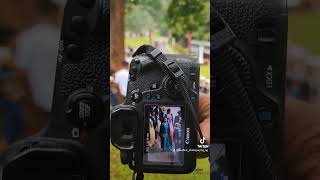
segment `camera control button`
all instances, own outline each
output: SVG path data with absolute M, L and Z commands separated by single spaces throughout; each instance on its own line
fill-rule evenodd
M 195 103 L 197 101 L 197 97 L 194 95 L 193 94 L 190 98 L 193 103 Z
M 92 8 L 94 5 L 95 1 L 93 0 L 80 0 L 80 5 L 81 5 L 86 8 Z
M 136 64 L 140 64 L 141 63 L 140 59 L 135 59 L 132 61 Z
M 132 91 L 131 96 L 131 100 L 136 103 L 139 103 L 142 99 L 142 93 L 137 90 L 133 90 L 135 91 Z
M 158 83 L 153 83 L 150 88 L 152 90 L 158 89 Z
M 161 95 L 159 94 L 155 94 L 155 98 L 156 100 L 160 100 L 161 99 Z
M 72 18 L 72 25 L 71 23 L 72 29 L 73 31 L 82 35 L 88 32 L 88 24 L 86 20 L 83 16 L 75 16 L 73 17 Z
M 197 79 L 197 74 L 192 72 L 191 74 L 190 72 L 190 80 L 192 81 L 196 81 Z
M 148 100 L 152 99 L 152 96 L 149 92 L 147 95 L 146 93 L 146 97 Z
M 138 68 L 136 66 L 132 66 L 130 69 L 130 74 L 136 74 L 138 72 Z
M 82 50 L 80 46 L 75 44 L 69 44 L 66 49 L 66 53 L 68 57 L 72 60 L 77 60 L 81 59 L 82 55 Z
M 134 74 L 130 74 L 130 81 L 135 81 L 136 80 L 136 76 Z

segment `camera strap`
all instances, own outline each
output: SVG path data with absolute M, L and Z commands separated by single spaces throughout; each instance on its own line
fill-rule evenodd
M 216 69 L 216 74 L 218 74 L 217 83 L 220 83 L 221 88 L 223 88 L 226 101 L 232 112 L 243 125 L 246 129 L 246 136 L 251 146 L 256 153 L 258 162 L 261 163 L 262 172 L 264 176 L 264 179 L 273 180 L 277 179 L 272 159 L 267 147 L 263 134 L 262 129 L 256 116 L 256 114 L 248 94 L 240 78 L 234 62 L 241 54 L 245 54 L 245 52 L 240 51 L 235 42 L 238 40 L 232 30 L 216 10 L 213 10 L 213 24 L 214 30 L 210 40 L 213 41 L 212 51 L 215 59 L 214 66 Z
M 212 17 L 210 17 L 214 20 L 210 23 L 213 23 L 212 27 L 215 27 L 211 30 L 213 31 L 212 34 L 210 41 L 212 42 L 211 49 L 214 51 L 222 47 L 223 47 L 233 41 L 237 38 L 233 31 L 217 11 L 213 9 Z
M 200 142 L 205 142 L 202 144 L 207 144 L 207 142 L 203 135 L 203 134 L 200 128 L 198 115 L 197 114 L 195 105 L 190 98 L 193 92 L 189 91 L 191 88 L 189 86 L 184 73 L 175 60 L 170 60 L 166 58 L 166 57 L 160 50 L 149 45 L 143 45 L 133 54 L 133 58 L 134 57 L 138 55 L 145 54 L 152 58 L 166 73 L 170 75 L 171 78 L 176 81 L 181 89 L 181 92 L 183 97 L 186 102 L 186 103 L 190 110 L 193 117 L 193 123 L 198 132 L 201 139 Z

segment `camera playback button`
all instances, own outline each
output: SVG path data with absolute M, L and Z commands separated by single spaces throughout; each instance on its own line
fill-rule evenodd
M 77 61 L 81 59 L 82 57 L 82 49 L 79 45 L 75 44 L 69 44 L 66 49 L 66 53 L 68 58 L 69 58 L 73 61 Z
M 71 27 L 72 25 L 72 30 L 80 35 L 83 35 L 87 33 L 88 31 L 88 26 L 89 26 L 87 21 L 85 17 L 81 16 L 75 16 L 73 17 L 72 18 L 72 22 Z
M 145 95 L 146 99 L 151 100 L 152 99 L 152 95 L 149 93 L 148 93 Z
M 90 8 L 92 8 L 94 6 L 95 2 L 94 0 L 79 0 L 81 6 L 82 6 L 89 9 Z
M 159 94 L 155 94 L 154 96 L 156 100 L 161 100 L 161 95 Z

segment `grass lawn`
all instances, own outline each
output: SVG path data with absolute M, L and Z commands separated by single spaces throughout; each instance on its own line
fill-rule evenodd
M 210 65 L 201 65 L 200 70 L 200 75 L 205 77 L 209 79 L 210 79 Z
M 135 50 L 141 46 L 141 45 L 145 44 L 149 44 L 149 39 L 146 37 L 129 37 L 131 38 L 126 37 L 125 40 L 125 47 L 130 46 Z
M 315 55 L 319 55 L 320 53 L 320 46 L 318 45 L 320 41 L 320 35 L 319 37 L 320 27 L 320 15 L 308 14 L 310 13 L 292 12 L 293 11 L 289 12 L 289 28 L 288 37 L 289 41 L 300 46 L 304 48 L 311 53 Z
M 139 48 L 142 45 L 150 44 L 149 39 L 148 37 L 143 36 L 139 36 L 137 37 L 125 37 L 125 47 L 130 46 L 135 50 Z M 159 36 L 158 34 L 154 33 L 153 32 L 152 39 L 154 41 L 156 41 Z
M 193 173 L 189 174 L 178 175 L 154 174 L 145 174 L 145 180 L 185 180 L 206 179 L 210 179 L 210 167 L 209 163 L 208 158 L 203 158 L 205 159 L 198 159 L 197 162 L 197 167 L 195 171 Z M 110 144 L 110 179 L 113 180 L 130 180 L 132 177 L 132 172 L 127 165 L 122 165 L 120 159 L 120 154 L 118 150 Z

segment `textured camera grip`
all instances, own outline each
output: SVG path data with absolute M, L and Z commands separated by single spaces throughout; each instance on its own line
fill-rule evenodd
M 232 29 L 239 39 L 247 39 L 248 33 L 254 30 L 254 25 L 257 20 L 263 17 L 269 17 L 276 16 L 279 12 L 283 10 L 281 5 L 279 7 L 280 0 L 245 0 L 241 1 L 237 0 L 216 0 L 211 2 L 213 3 L 213 7 L 219 12 Z
M 57 65 L 53 108 L 61 105 L 61 104 L 73 91 L 84 88 L 88 88 L 101 95 L 106 95 L 110 92 L 107 87 L 109 79 L 108 74 L 108 66 L 107 57 L 109 57 L 109 33 L 108 24 L 109 20 L 108 18 L 109 1 L 96 1 L 100 3 L 101 7 L 98 15 L 97 23 L 93 31 L 89 32 L 88 37 L 81 37 L 73 34 L 73 37 L 68 36 L 67 27 L 71 25 L 66 23 L 68 18 L 70 18 L 67 13 L 65 16 L 60 44 L 58 61 Z M 75 43 L 81 44 L 81 51 L 72 52 L 81 56 L 76 62 L 73 61 L 67 56 L 68 46 Z M 75 1 L 68 1 L 65 12 L 72 11 L 73 6 Z

